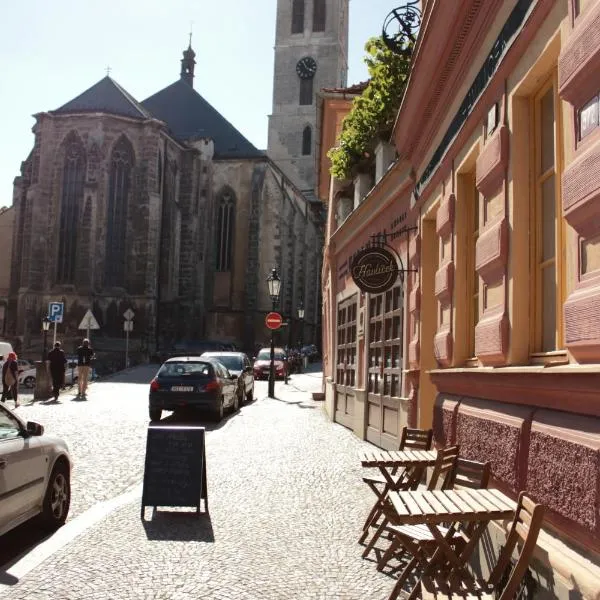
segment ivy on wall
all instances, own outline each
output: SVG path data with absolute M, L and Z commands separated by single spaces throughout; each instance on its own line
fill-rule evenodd
M 398 55 L 389 50 L 380 36 L 368 40 L 365 46 L 366 56 L 364 60 L 367 65 L 370 78 L 369 83 L 360 96 L 356 97 L 353 101 L 352 109 L 344 119 L 338 145 L 327 153 L 332 163 L 330 172 L 333 177 L 342 180 L 351 177 L 359 165 L 372 163 L 374 148 L 380 140 L 389 140 L 410 71 L 410 51 L 405 55 Z

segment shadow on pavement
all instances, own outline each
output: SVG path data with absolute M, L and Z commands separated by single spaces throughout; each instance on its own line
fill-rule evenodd
M 34 518 L 12 530 L 0 537 L 0 584 L 7 585 L 15 585 L 19 579 L 5 572 L 24 555 L 31 551 L 37 546 L 47 540 L 52 535 L 48 531 L 40 527 L 38 520 Z
M 153 509 L 151 520 L 141 519 L 148 539 L 153 540 L 178 541 L 188 542 L 193 541 L 210 543 L 214 543 L 214 534 L 210 517 L 207 512 L 198 514 L 194 511 L 180 512 L 160 511 Z

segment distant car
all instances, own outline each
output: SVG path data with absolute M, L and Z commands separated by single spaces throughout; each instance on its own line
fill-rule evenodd
M 18 367 L 18 372 L 20 373 L 27 370 L 34 369 L 35 369 L 35 365 L 34 361 L 27 359 L 23 359 L 19 358 L 17 361 Z
M 0 536 L 37 515 L 41 515 L 41 523 L 51 528 L 56 528 L 64 524 L 68 514 L 71 496 L 70 479 L 72 463 L 66 443 L 60 438 L 44 434 L 43 426 L 32 421 L 27 422 L 0 402 Z
M 36 369 L 35 368 L 24 371 L 20 373 L 18 378 L 19 384 L 24 386 L 25 388 L 32 389 L 35 387 L 36 379 Z M 73 385 L 77 382 L 78 378 L 76 369 L 70 368 L 67 363 L 65 374 L 65 385 Z
M 253 367 L 254 375 L 255 379 L 268 379 L 270 367 L 270 348 L 262 348 L 259 351 L 255 359 Z M 289 367 L 285 351 L 281 348 L 275 348 L 274 357 L 274 374 L 276 378 L 286 378 L 289 374 Z
M 238 380 L 240 395 L 240 405 L 244 402 L 251 402 L 254 394 L 254 378 L 252 365 L 247 355 L 243 353 L 230 351 L 232 352 L 206 352 L 201 355 L 202 358 L 207 357 L 213 358 L 219 361 L 228 369 L 230 373 L 238 376 Z
M 150 384 L 149 403 L 149 416 L 152 421 L 160 420 L 163 410 L 176 411 L 186 408 L 196 408 L 209 409 L 215 420 L 219 421 L 223 418 L 225 407 L 233 412 L 237 411 L 239 407 L 238 376 L 231 374 L 225 366 L 217 360 L 209 357 L 184 356 L 169 359 L 162 365 Z
M 316 346 L 313 344 L 311 345 L 307 345 L 302 347 L 301 352 L 304 356 L 308 357 L 310 363 L 318 360 L 319 356 L 319 352 Z

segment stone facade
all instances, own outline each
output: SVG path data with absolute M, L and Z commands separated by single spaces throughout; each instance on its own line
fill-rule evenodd
M 2 207 L 0 210 L 0 336 L 3 336 L 5 332 L 5 319 L 7 312 L 7 308 L 10 279 L 13 229 L 14 211 L 12 208 Z

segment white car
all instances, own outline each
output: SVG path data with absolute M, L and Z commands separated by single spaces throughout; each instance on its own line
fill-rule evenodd
M 20 373 L 18 378 L 19 384 L 22 384 L 26 388 L 32 389 L 35 387 L 36 377 L 36 368 L 32 368 L 34 369 L 29 369 Z M 65 385 L 72 385 L 76 383 L 78 379 L 77 370 L 76 368 L 67 367 L 65 373 Z
M 68 514 L 71 496 L 70 479 L 72 463 L 66 443 L 58 437 L 44 434 L 43 426 L 34 422 L 26 422 L 0 402 L 0 536 L 35 516 L 41 515 L 41 520 L 44 525 L 54 529 L 64 524 Z

